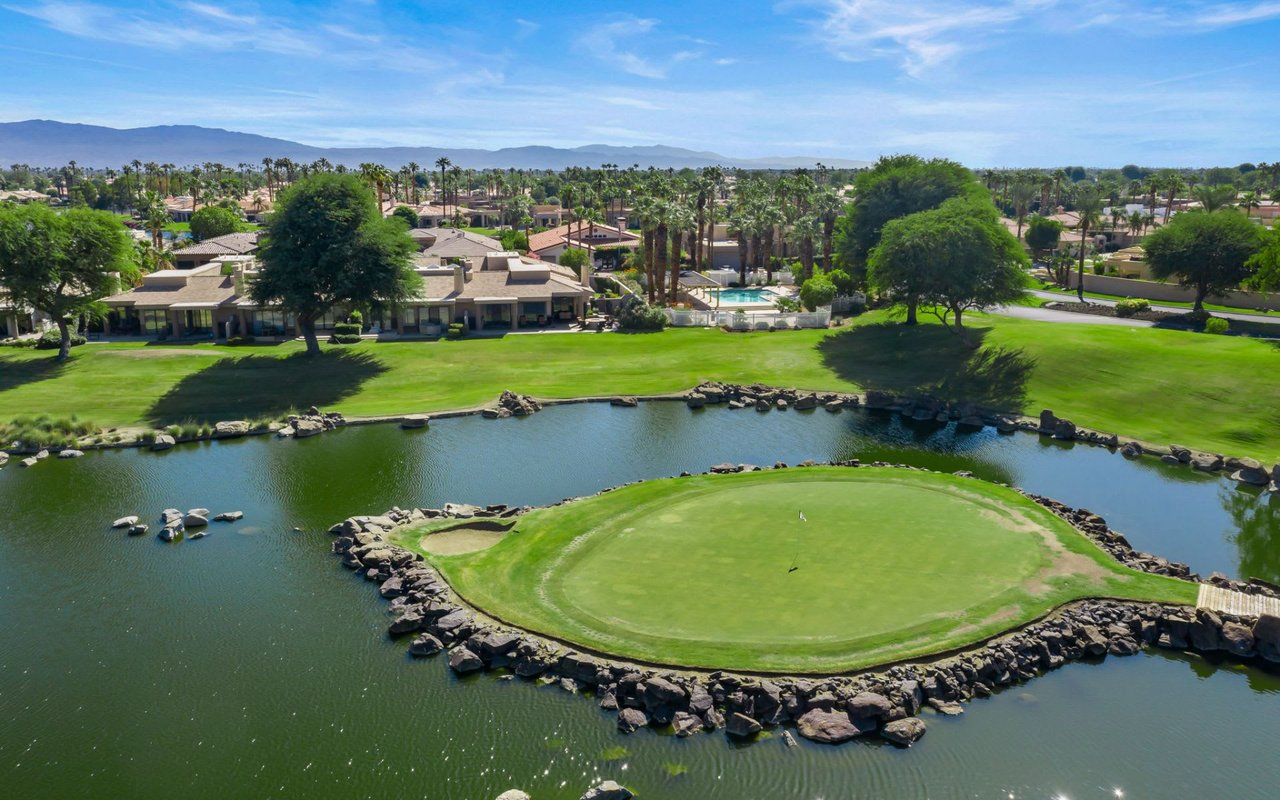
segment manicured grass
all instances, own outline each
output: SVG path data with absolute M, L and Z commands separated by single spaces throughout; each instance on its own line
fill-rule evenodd
M 991 407 L 1034 414 L 1047 407 L 1081 424 L 1157 443 L 1171 443 L 1273 461 L 1280 460 L 1280 350 L 1274 342 L 1155 329 L 1050 323 L 992 316 L 966 315 L 967 341 L 932 323 L 905 327 L 873 312 L 838 330 L 740 334 L 682 328 L 653 334 L 558 334 L 432 342 L 370 342 L 345 347 L 329 346 L 318 360 L 304 358 L 300 343 L 238 347 L 136 343 L 90 344 L 75 349 L 69 363 L 59 366 L 47 351 L 0 348 L 0 420 L 36 413 L 79 417 L 105 427 L 260 417 L 315 405 L 359 417 L 478 406 L 492 401 L 504 388 L 544 397 L 673 393 L 709 379 L 833 390 L 875 389 L 969 400 Z
M 1195 585 L 1124 569 L 1068 524 L 1010 489 L 970 479 L 889 468 L 811 468 L 651 481 L 526 515 L 493 547 L 466 555 L 427 555 L 466 601 L 505 621 L 588 648 L 638 660 L 689 667 L 808 673 L 843 671 L 939 652 L 972 643 L 1044 615 L 1063 602 L 1089 597 L 1118 597 L 1149 601 L 1194 603 Z M 425 532 L 442 526 L 438 522 L 399 536 L 402 544 L 418 546 Z

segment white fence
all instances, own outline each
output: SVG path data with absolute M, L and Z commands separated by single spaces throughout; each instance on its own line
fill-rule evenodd
M 740 313 L 732 311 L 664 309 L 671 325 L 677 327 L 723 327 L 735 330 L 760 330 L 806 328 L 827 328 L 830 322 L 831 313 L 830 308 L 824 307 L 815 312 L 801 312 L 755 311 Z

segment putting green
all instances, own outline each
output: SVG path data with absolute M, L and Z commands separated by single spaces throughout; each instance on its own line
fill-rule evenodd
M 1194 603 L 1194 585 L 1124 569 L 1068 524 L 1012 490 L 972 479 L 890 468 L 805 468 L 651 481 L 525 515 L 489 549 L 457 555 L 427 554 L 463 599 L 501 620 L 587 648 L 631 659 L 679 666 L 796 673 L 843 671 L 938 652 L 974 642 L 1033 619 L 1070 600 L 1098 596 Z M 401 535 L 402 544 L 416 547 L 429 526 Z

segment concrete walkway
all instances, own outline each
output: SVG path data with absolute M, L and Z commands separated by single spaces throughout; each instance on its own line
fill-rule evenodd
M 1200 585 L 1197 607 L 1239 616 L 1258 616 L 1265 614 L 1280 617 L 1280 599 L 1261 595 L 1254 595 L 1205 584 Z
M 1211 311 L 1212 316 L 1235 320 L 1265 324 L 1280 325 L 1280 313 L 1270 315 L 1233 312 Z M 1054 292 L 1039 290 L 1027 290 L 1028 294 L 1041 299 L 1071 302 L 1076 302 L 1076 295 L 1063 292 Z M 1152 303 L 1150 307 L 1153 311 L 1180 314 L 1188 313 L 1189 309 Z M 1087 303 L 1109 306 L 1114 306 L 1118 301 L 1090 297 L 1086 297 Z

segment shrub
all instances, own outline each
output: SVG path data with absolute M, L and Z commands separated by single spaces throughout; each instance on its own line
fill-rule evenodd
M 1132 317 L 1139 313 L 1150 311 L 1150 302 L 1145 299 L 1126 299 L 1116 303 L 1115 308 L 1115 312 L 1118 317 Z
M 59 349 L 61 345 L 61 336 L 59 331 L 55 328 L 51 328 L 40 336 L 35 345 L 36 349 Z M 76 333 L 72 333 L 70 337 L 70 342 L 72 347 L 83 345 L 86 343 L 85 337 Z
M 795 312 L 799 311 L 801 307 L 800 302 L 792 298 L 786 297 L 780 297 L 775 302 L 775 307 L 778 311 L 786 313 Z
M 824 275 L 818 273 L 803 283 L 800 289 L 799 298 L 804 307 L 810 311 L 816 311 L 819 307 L 829 305 L 835 297 L 837 287 Z
M 193 214 L 190 220 L 189 226 L 193 239 L 197 242 L 210 238 L 229 234 L 240 230 L 241 222 L 239 214 L 228 209 L 216 206 L 207 206 L 200 209 Z
M 839 269 L 834 269 L 826 276 L 836 288 L 838 296 L 851 296 L 855 291 L 855 285 L 851 276 L 843 270 Z
M 330 337 L 330 342 L 337 344 L 357 344 L 361 342 L 363 338 L 359 335 L 343 334 L 336 334 Z
M 34 348 L 37 344 L 38 340 L 33 338 L 25 338 L 21 339 L 16 339 L 3 342 L 0 342 L 0 346 L 19 348 Z
M 464 337 L 467 329 L 465 325 L 461 323 L 453 323 L 448 326 L 445 334 L 448 339 L 460 339 Z
M 65 418 L 55 418 L 45 414 L 36 416 L 19 416 L 7 424 L 0 423 L 0 442 L 7 446 L 12 442 L 18 442 L 26 448 L 73 447 L 81 438 L 97 432 L 99 427 L 90 422 L 78 420 L 75 415 Z
M 353 335 L 358 337 L 361 333 L 362 327 L 359 323 L 337 323 L 334 327 L 334 332 L 336 336 L 351 336 Z
M 620 329 L 632 331 L 652 331 L 661 330 L 667 323 L 666 314 L 659 308 L 650 306 L 635 297 L 628 297 L 623 303 L 617 316 Z
M 1223 318 L 1211 317 L 1205 323 L 1203 332 L 1211 334 L 1224 335 L 1229 332 L 1229 321 Z
M 362 313 L 358 310 L 352 310 L 348 316 L 347 322 L 349 323 L 362 326 L 363 320 Z

